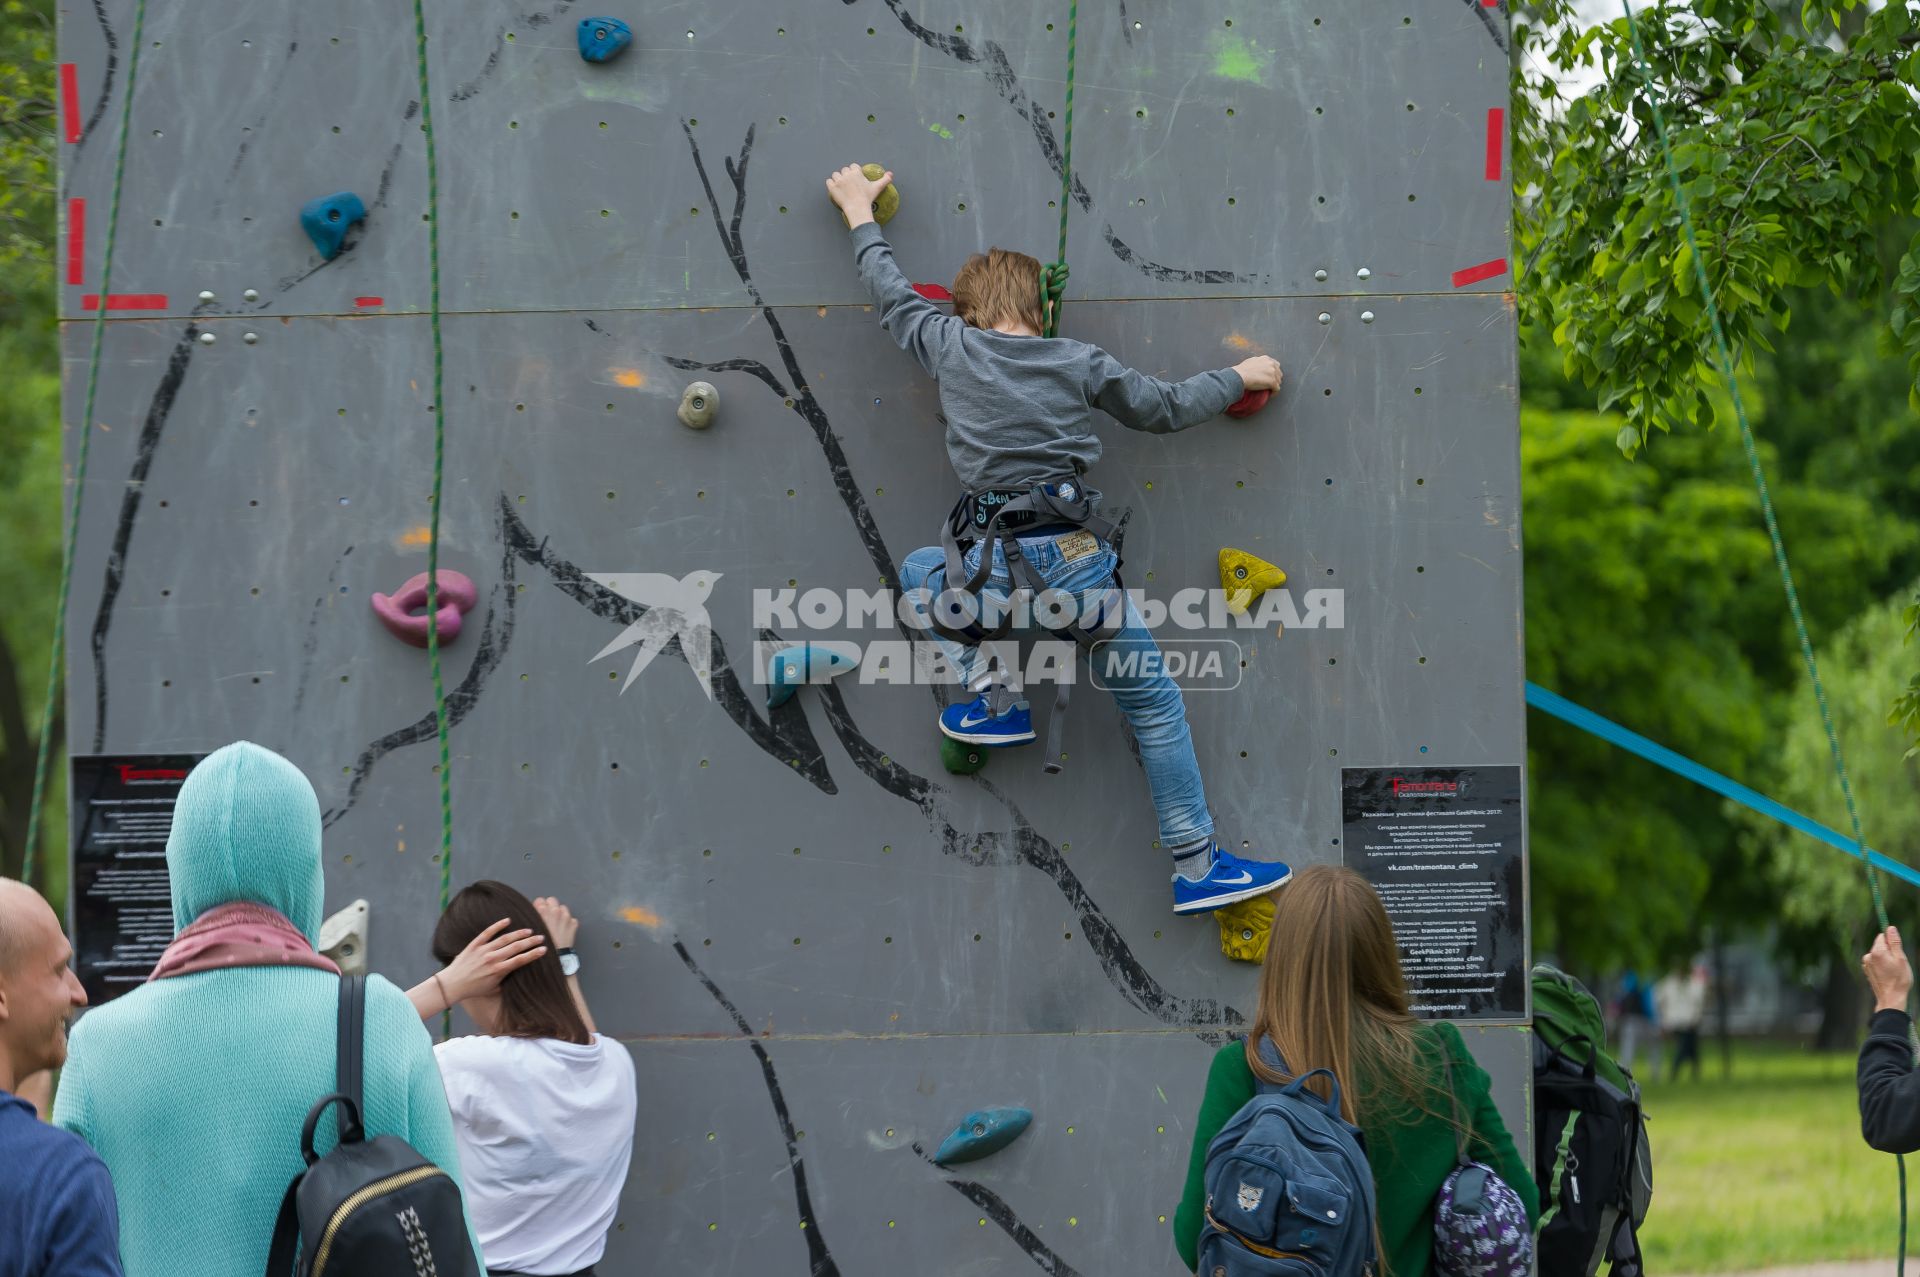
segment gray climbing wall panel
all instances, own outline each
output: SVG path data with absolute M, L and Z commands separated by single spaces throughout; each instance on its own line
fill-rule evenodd
M 1067 6 L 1020 0 L 668 3 L 629 12 L 636 44 L 619 62 L 589 67 L 572 50 L 582 6 L 478 0 L 430 18 L 441 199 L 448 436 L 442 563 L 475 579 L 481 602 L 445 656 L 454 717 L 455 881 L 493 875 L 567 899 L 585 919 L 586 984 L 603 1026 L 632 1044 L 642 1079 L 641 1134 L 606 1272 L 642 1272 L 656 1254 L 701 1273 L 1174 1271 L 1169 1228 L 1211 1043 L 1252 1009 L 1253 970 L 1224 960 L 1212 921 L 1174 919 L 1139 772 L 1110 699 L 1083 689 L 1067 731 L 1068 771 L 1044 777 L 1034 752 L 1000 757 L 976 780 L 941 770 L 930 689 L 845 678 L 768 714 L 755 684 L 753 590 L 876 589 L 952 500 L 930 386 L 866 312 L 820 178 L 850 158 L 892 165 L 906 200 L 889 232 L 911 277 L 939 283 L 985 241 L 1052 255 Z M 1111 428 L 1096 479 L 1126 523 L 1127 580 L 1152 598 L 1216 584 L 1215 552 L 1236 544 L 1286 568 L 1292 591 L 1338 590 L 1340 627 L 1210 631 L 1244 646 L 1241 686 L 1188 699 L 1222 833 L 1299 864 L 1340 858 L 1340 766 L 1521 762 L 1519 486 L 1503 139 L 1505 13 L 1461 0 L 1331 5 L 1086 0 L 1080 14 L 1069 332 L 1167 376 L 1272 352 L 1289 371 L 1285 391 L 1260 416 L 1159 439 Z M 372 899 L 372 967 L 406 983 L 423 976 L 437 896 L 437 796 L 426 658 L 381 631 L 366 601 L 423 569 L 432 441 L 425 172 L 410 21 L 367 0 L 303 9 L 215 1 L 148 12 L 69 627 L 71 737 L 80 751 L 188 750 L 259 739 L 305 766 L 327 809 L 329 904 Z M 66 173 L 83 239 L 64 302 L 69 425 L 80 417 L 133 3 L 66 10 L 60 39 L 77 87 Z M 591 576 L 720 573 L 708 603 L 718 656 L 711 700 L 672 651 L 622 689 L 632 652 L 591 659 L 643 610 Z M 997 1158 L 947 1176 L 917 1157 L 973 1107 L 1029 1104 L 1035 1128 Z M 294 221 L 300 203 L 345 188 L 373 210 L 347 253 L 323 266 Z M 1524 1130 L 1525 1029 L 1470 1033 L 1515 1131 Z M 720 387 L 720 421 L 702 434 L 675 423 L 680 389 L 697 376 Z

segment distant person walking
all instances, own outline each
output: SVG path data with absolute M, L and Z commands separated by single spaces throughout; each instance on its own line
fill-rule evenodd
M 67 1058 L 66 1021 L 88 1001 L 69 964 L 73 953 L 53 910 L 35 890 L 20 882 L 0 877 L 0 1277 L 121 1277 L 117 1207 L 107 1167 L 85 1142 L 70 1133 L 42 1123 L 36 1108 L 18 1094 L 23 1080 L 61 1066 Z
M 1906 1154 L 1920 1151 L 1920 1073 L 1916 1073 L 1910 1035 L 1911 1022 L 1906 1007 L 1913 977 L 1897 928 L 1890 927 L 1875 940 L 1869 953 L 1862 957 L 1862 968 L 1875 998 L 1868 1036 L 1861 1048 L 1857 1065 L 1858 1098 L 1863 1135 L 1869 1146 L 1884 1152 Z
M 1704 1018 L 1707 992 L 1704 970 L 1683 964 L 1670 971 L 1655 987 L 1653 995 L 1657 1022 L 1670 1043 L 1669 1076 L 1678 1082 L 1683 1066 L 1690 1063 L 1696 1082 L 1700 1075 L 1699 1030 Z
M 1619 1063 L 1630 1073 L 1634 1073 L 1639 1045 L 1644 1040 L 1651 1043 L 1648 1071 L 1648 1081 L 1658 1080 L 1659 1045 L 1652 1040 L 1656 1019 L 1652 992 L 1635 970 L 1629 969 L 1624 973 L 1620 993 L 1615 1002 Z

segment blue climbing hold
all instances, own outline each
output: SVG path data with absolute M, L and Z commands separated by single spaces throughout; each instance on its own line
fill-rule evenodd
M 767 697 L 768 709 L 776 708 L 792 698 L 798 687 L 810 683 L 823 683 L 857 666 L 859 662 L 858 648 L 851 644 L 824 644 L 805 643 L 780 649 L 769 660 L 767 675 L 768 690 Z
M 580 54 L 586 61 L 596 63 L 610 61 L 627 48 L 632 43 L 632 34 L 628 25 L 620 19 L 603 17 L 589 17 L 581 20 L 578 26 L 578 43 Z
M 301 207 L 300 222 L 324 260 L 331 260 L 341 252 L 347 230 L 351 225 L 364 221 L 367 211 L 361 198 L 348 190 L 314 200 Z
M 936 1164 L 943 1166 L 981 1159 L 1001 1150 L 1013 1142 L 1031 1124 L 1032 1114 L 1027 1108 L 1003 1107 L 970 1113 L 941 1144 L 933 1159 Z

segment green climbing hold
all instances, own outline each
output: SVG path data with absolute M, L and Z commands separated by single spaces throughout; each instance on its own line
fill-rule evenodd
M 941 760 L 946 772 L 957 775 L 972 775 L 981 770 L 988 762 L 988 753 L 985 747 L 956 741 L 943 735 L 941 739 Z

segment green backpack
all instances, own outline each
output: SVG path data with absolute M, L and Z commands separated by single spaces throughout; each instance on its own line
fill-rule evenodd
M 1605 1052 L 1605 1022 L 1598 1001 L 1574 978 L 1544 963 L 1532 969 L 1534 1077 L 1534 1172 L 1542 1203 L 1535 1249 L 1539 1277 L 1592 1277 L 1605 1262 L 1615 1277 L 1642 1277 L 1644 1270 L 1636 1233 L 1649 1208 L 1652 1190 L 1651 1153 L 1639 1088 L 1630 1074 Z

